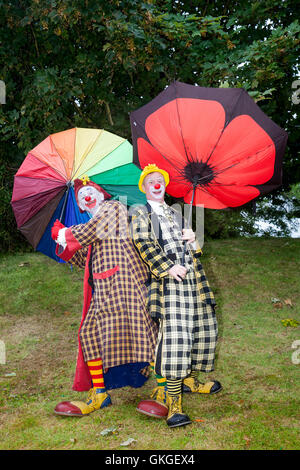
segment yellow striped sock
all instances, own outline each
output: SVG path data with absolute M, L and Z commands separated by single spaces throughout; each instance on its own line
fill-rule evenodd
M 157 386 L 160 387 L 165 387 L 167 384 L 166 379 L 163 377 L 155 373 L 155 363 L 153 362 L 150 363 L 150 368 L 153 373 L 154 371 L 155 379 L 156 377 Z
M 157 385 L 159 387 L 165 387 L 167 384 L 167 382 L 165 378 L 160 376 L 156 376 L 158 375 L 154 376 L 156 377 Z
M 179 380 L 167 380 L 167 385 L 168 393 L 170 396 L 174 396 L 178 395 L 182 393 L 182 379 L 177 379 Z
M 91 375 L 93 386 L 93 388 L 98 388 L 105 389 L 105 387 L 103 375 L 103 363 L 101 359 L 96 359 L 98 360 L 92 360 L 87 362 L 88 367 Z

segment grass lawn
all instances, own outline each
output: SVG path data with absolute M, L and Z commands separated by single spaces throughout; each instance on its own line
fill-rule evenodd
M 184 409 L 193 420 L 193 424 L 182 428 L 168 429 L 165 421 L 146 417 L 134 411 L 140 399 L 148 398 L 155 383 L 152 376 L 143 388 L 136 389 L 111 390 L 113 405 L 83 418 L 59 417 L 53 414 L 54 407 L 59 401 L 84 399 L 87 394 L 71 391 L 77 352 L 77 333 L 81 317 L 83 272 L 63 264 L 59 264 L 39 253 L 27 253 L 0 257 L 0 346 L 5 346 L 5 363 L 0 365 L 0 449 L 33 449 L 46 450 L 89 449 L 172 450 L 241 449 L 288 450 L 299 449 L 299 377 L 300 345 L 293 349 L 293 343 L 300 340 L 300 326 L 284 326 L 282 319 L 293 319 L 300 322 L 300 298 L 299 279 L 300 239 L 253 239 L 212 241 L 204 246 L 203 264 L 216 296 L 219 327 L 219 338 L 215 372 L 199 378 L 203 380 L 216 379 L 222 382 L 223 391 L 213 396 L 184 395 Z M 100 432 L 111 427 L 117 428 L 114 433 L 103 436 Z M 131 437 L 134 442 L 127 447 L 119 445 Z

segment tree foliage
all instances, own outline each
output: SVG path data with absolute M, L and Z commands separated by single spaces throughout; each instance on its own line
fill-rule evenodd
M 0 1 L 0 54 L 2 66 L 0 79 L 6 83 L 6 104 L 0 105 L 0 128 L 1 140 L 0 157 L 5 173 L 11 191 L 12 177 L 26 153 L 49 134 L 77 126 L 104 128 L 130 139 L 129 112 L 149 101 L 175 79 L 188 83 L 216 87 L 223 86 L 244 87 L 272 119 L 289 132 L 289 138 L 284 167 L 284 183 L 281 192 L 300 181 L 298 162 L 299 120 L 298 106 L 292 100 L 292 85 L 299 75 L 299 58 L 300 26 L 297 20 L 298 6 L 291 0 L 240 1 L 146 0 L 12 0 L 8 2 Z M 0 239 L 6 229 L 0 221 Z M 7 210 L 7 197 L 0 205 Z M 11 213 L 11 233 L 15 230 Z M 216 221 L 222 216 L 216 214 Z

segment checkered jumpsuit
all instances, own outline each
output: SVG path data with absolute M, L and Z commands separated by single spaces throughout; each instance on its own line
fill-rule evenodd
M 214 359 L 218 330 L 214 307 L 200 299 L 200 294 L 192 257 L 188 248 L 185 258 L 185 266 L 188 271 L 183 281 L 178 281 L 169 275 L 164 278 L 164 314 L 161 318 L 156 352 L 155 371 L 170 380 L 182 379 L 188 376 L 193 369 L 207 373 L 214 370 Z M 167 216 L 158 216 L 161 227 L 164 253 L 173 257 L 172 259 L 175 264 L 182 264 L 182 258 L 184 247 L 181 228 L 178 223 L 178 218 L 174 217 L 173 213 L 169 207 Z

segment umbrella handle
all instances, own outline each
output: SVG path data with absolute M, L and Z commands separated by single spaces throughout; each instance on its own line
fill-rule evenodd
M 190 205 L 190 209 L 187 223 L 187 227 L 189 227 L 191 222 L 192 213 L 192 209 L 194 200 L 195 193 L 197 185 L 198 184 L 193 184 L 193 190 L 192 197 Z M 182 264 L 184 267 L 184 262 L 187 249 L 187 241 L 185 241 L 184 245 L 184 249 L 182 257 Z

